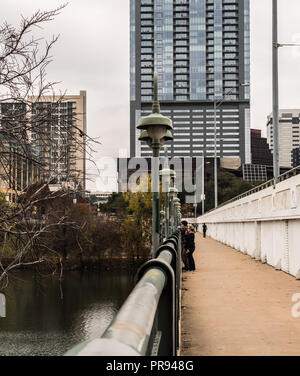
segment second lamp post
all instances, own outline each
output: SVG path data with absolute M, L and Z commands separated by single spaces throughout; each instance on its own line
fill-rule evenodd
M 152 113 L 146 117 L 142 117 L 138 123 L 137 128 L 143 131 L 139 139 L 142 141 L 146 141 L 153 151 L 151 174 L 152 192 L 152 257 L 154 257 L 156 251 L 159 246 L 160 215 L 159 202 L 159 151 L 166 141 L 173 139 L 173 137 L 170 131 L 173 129 L 172 120 L 160 114 L 160 107 L 158 99 L 158 76 L 156 72 L 154 74 L 154 98 L 152 108 Z

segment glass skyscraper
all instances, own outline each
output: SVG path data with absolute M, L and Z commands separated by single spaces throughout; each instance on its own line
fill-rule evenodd
M 161 112 L 172 119 L 174 127 L 174 140 L 169 143 L 169 155 L 180 157 L 214 157 L 214 100 L 219 103 L 217 110 L 217 157 L 240 157 L 243 163 L 250 163 L 250 88 L 240 84 L 250 82 L 250 23 L 249 0 L 130 0 L 130 99 L 131 103 L 130 138 L 131 156 L 151 156 L 151 151 L 147 145 L 138 141 L 139 133 L 135 128 L 140 117 L 148 115 L 151 111 L 153 88 L 153 72 L 157 70 L 159 79 L 159 97 L 161 104 Z

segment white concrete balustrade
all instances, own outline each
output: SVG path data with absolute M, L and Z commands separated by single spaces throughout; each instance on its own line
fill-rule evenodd
M 198 227 L 199 231 L 202 231 L 201 223 L 207 223 L 207 235 L 214 239 L 234 248 L 262 262 L 270 264 L 277 269 L 288 273 L 300 280 L 300 174 L 289 178 L 277 184 L 275 189 L 273 186 L 264 189 L 235 201 L 231 202 L 212 211 L 197 219 Z

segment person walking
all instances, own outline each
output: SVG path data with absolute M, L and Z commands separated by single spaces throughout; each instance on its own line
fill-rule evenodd
M 196 267 L 195 266 L 194 257 L 193 259 L 193 254 L 195 250 L 195 231 L 193 226 L 189 226 L 187 230 L 186 237 L 186 256 L 187 254 L 189 268 L 187 269 L 190 271 L 195 271 Z
M 203 238 L 207 238 L 206 237 L 207 226 L 204 222 L 202 228 L 203 234 Z

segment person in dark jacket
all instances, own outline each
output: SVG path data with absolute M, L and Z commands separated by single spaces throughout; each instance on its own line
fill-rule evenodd
M 187 221 L 183 220 L 180 224 L 181 237 L 182 253 L 182 260 L 184 265 L 183 270 L 189 270 L 188 259 L 187 255 L 186 254 L 186 232 L 188 224 Z
M 204 222 L 202 228 L 203 234 L 203 238 L 207 237 L 206 236 L 207 226 Z
M 189 269 L 187 270 L 194 271 L 195 271 L 195 264 L 193 256 L 193 254 L 195 250 L 195 238 L 194 229 L 191 225 L 190 227 L 188 227 L 186 235 L 186 254 L 188 259 Z

